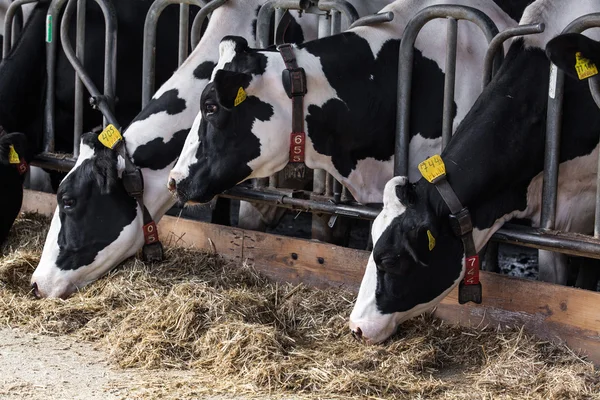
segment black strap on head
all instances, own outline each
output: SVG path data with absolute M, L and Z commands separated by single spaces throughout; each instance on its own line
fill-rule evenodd
M 128 155 L 124 140 L 120 140 L 113 148 L 125 161 L 125 169 L 122 175 L 124 187 L 129 196 L 133 197 L 139 205 L 143 213 L 143 224 L 144 244 L 142 250 L 143 260 L 150 262 L 155 262 L 163 260 L 164 256 L 163 246 L 159 239 L 158 234 L 157 226 L 147 208 L 144 204 L 144 184 L 143 175 L 139 167 L 135 166 Z
M 298 66 L 292 45 L 287 43 L 278 46 L 277 48 L 281 55 L 286 66 L 286 69 L 282 71 L 282 82 L 285 90 L 288 96 L 292 101 L 292 128 L 290 146 L 289 162 L 284 173 L 287 178 L 303 179 L 305 175 L 305 147 L 306 139 L 304 129 L 304 106 L 303 102 L 304 96 L 307 92 L 307 84 L 306 75 L 304 69 Z

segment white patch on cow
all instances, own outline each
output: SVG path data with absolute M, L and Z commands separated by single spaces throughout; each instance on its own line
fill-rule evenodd
M 600 9 L 600 3 L 596 0 L 567 1 L 545 0 L 537 0 L 526 8 L 521 19 L 520 24 L 534 24 L 542 22 L 546 23 L 545 31 L 541 34 L 529 35 L 524 37 L 525 46 L 529 47 L 545 49 L 547 43 L 553 38 L 557 36 L 572 22 L 579 17 L 584 15 L 598 12 Z M 584 35 L 596 40 L 600 40 L 600 29 L 594 28 L 585 31 Z
M 94 149 L 88 145 L 83 143 L 83 140 L 80 144 L 80 153 L 73 168 L 68 172 L 63 180 L 67 179 L 73 172 L 79 168 L 84 161 L 90 159 L 94 156 Z
M 381 161 L 370 157 L 358 161 L 355 169 L 353 169 L 347 180 L 352 183 L 348 188 L 357 201 L 364 204 L 369 203 L 380 203 L 384 192 L 380 188 L 385 188 L 386 184 L 393 176 L 392 172 L 394 160 L 392 156 L 391 160 Z M 344 179 L 338 175 L 337 179 Z

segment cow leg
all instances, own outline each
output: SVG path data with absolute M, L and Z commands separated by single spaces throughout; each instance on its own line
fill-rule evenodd
M 551 283 L 566 285 L 568 276 L 567 255 L 544 250 L 539 250 L 539 273 L 538 280 Z
M 600 278 L 600 260 L 594 259 L 589 259 L 585 258 L 580 260 L 580 265 L 575 286 L 579 288 L 596 291 L 598 286 L 598 281 Z

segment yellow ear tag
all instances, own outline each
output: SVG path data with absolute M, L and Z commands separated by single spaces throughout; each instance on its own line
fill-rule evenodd
M 113 149 L 118 142 L 122 140 L 122 137 L 118 129 L 111 124 L 110 124 L 99 134 L 98 138 L 101 143 L 108 148 Z
M 434 248 L 436 244 L 436 241 L 430 230 L 427 230 L 427 234 L 429 241 L 429 251 L 432 251 Z
M 588 59 L 582 57 L 581 52 L 576 52 L 576 62 L 575 66 L 579 79 L 582 80 L 594 76 L 598 74 L 598 70 L 595 64 Z
M 20 164 L 20 159 L 18 154 L 14 148 L 13 144 L 12 146 L 11 144 L 9 147 L 9 164 Z
M 435 155 L 418 164 L 418 168 L 421 173 L 423 177 L 431 183 L 438 178 L 443 176 L 446 174 L 445 165 L 442 159 L 439 155 Z
M 247 95 L 245 91 L 241 86 L 238 91 L 237 95 L 234 101 L 234 106 L 237 106 L 247 99 Z

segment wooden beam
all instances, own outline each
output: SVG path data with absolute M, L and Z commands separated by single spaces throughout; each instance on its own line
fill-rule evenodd
M 457 289 L 450 293 L 437 308 L 436 315 L 449 322 L 469 326 L 501 326 L 522 327 L 544 339 L 566 343 L 573 349 L 587 355 L 595 364 L 600 365 L 600 293 L 483 272 L 481 276 L 484 302 L 480 305 L 459 305 L 457 301 Z M 314 286 L 342 286 L 356 292 L 369 256 L 368 252 L 337 247 L 329 244 L 238 229 L 166 216 L 159 223 L 160 238 L 168 245 L 191 247 L 217 252 L 226 258 L 250 263 L 259 271 L 274 279 L 292 282 L 301 282 Z M 38 211 L 44 214 L 53 214 L 56 205 L 54 195 L 25 191 L 23 211 Z

